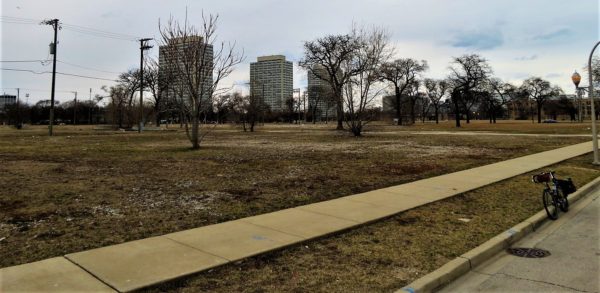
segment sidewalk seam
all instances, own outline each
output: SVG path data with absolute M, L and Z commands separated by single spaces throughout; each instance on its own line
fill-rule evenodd
M 81 269 L 87 273 L 95 279 L 99 281 L 112 289 L 116 292 L 123 292 L 121 291 L 120 291 L 110 284 L 106 282 L 88 270 L 84 267 L 75 262 L 70 259 L 69 259 L 66 255 L 61 257 L 65 258 L 68 261 Z

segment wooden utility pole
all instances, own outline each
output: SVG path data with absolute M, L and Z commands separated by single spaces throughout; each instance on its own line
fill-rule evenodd
M 144 51 L 149 49 L 153 47 L 148 45 L 147 46 L 146 42 L 153 39 L 149 38 L 144 38 L 139 40 L 140 42 L 140 98 L 139 96 L 140 104 L 139 122 L 138 129 L 138 133 L 142 132 L 143 125 L 144 123 L 143 119 L 144 114 L 143 105 L 143 91 L 144 87 L 143 80 L 143 71 L 144 63 L 143 65 L 144 57 Z
M 74 101 L 74 106 L 73 104 L 74 109 L 73 116 L 73 125 L 76 125 L 77 123 L 77 95 L 77 91 L 72 92 L 75 94 Z
M 57 41 L 57 32 L 59 28 L 59 19 L 53 19 L 51 20 L 46 20 L 41 23 L 47 25 L 52 25 L 54 30 L 54 35 L 53 42 L 50 47 L 50 52 L 53 56 L 52 84 L 51 89 L 50 114 L 49 112 L 49 135 L 52 136 L 53 134 L 54 112 L 55 90 L 56 69 Z

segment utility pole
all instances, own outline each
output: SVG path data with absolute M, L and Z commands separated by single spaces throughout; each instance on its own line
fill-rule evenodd
M 76 116 L 77 110 L 77 91 L 72 92 L 75 94 L 74 100 L 73 121 L 73 125 L 77 124 Z
M 143 118 L 144 113 L 143 108 L 143 91 L 144 87 L 143 80 L 143 71 L 144 51 L 148 50 L 153 47 L 148 45 L 147 46 L 146 42 L 153 39 L 149 38 L 144 38 L 139 40 L 140 42 L 140 98 L 139 96 L 140 102 L 140 107 L 139 120 L 138 133 L 142 133 L 143 123 L 144 125 Z
M 93 124 L 92 123 L 92 118 L 91 114 L 92 110 L 92 88 L 90 88 L 89 95 L 89 112 L 88 110 L 89 125 Z
M 52 25 L 54 30 L 54 35 L 53 42 L 50 47 L 50 52 L 53 56 L 53 67 L 52 76 L 51 97 L 50 107 L 49 120 L 49 135 L 52 136 L 53 134 L 54 111 L 55 91 L 56 66 L 57 44 L 57 32 L 60 28 L 58 19 L 54 19 L 50 20 L 46 20 L 41 23 L 47 25 Z
M 17 88 L 17 99 L 16 103 L 17 113 L 17 129 L 20 129 L 22 125 L 22 120 L 20 108 L 20 88 Z

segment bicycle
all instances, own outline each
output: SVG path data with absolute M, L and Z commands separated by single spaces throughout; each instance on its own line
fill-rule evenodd
M 569 208 L 568 195 L 577 190 L 571 179 L 563 180 L 556 178 L 554 171 L 550 171 L 531 176 L 534 183 L 545 183 L 545 188 L 542 194 L 542 199 L 545 211 L 550 219 L 554 220 L 558 219 L 558 212 L 559 208 L 563 212 L 567 213 Z

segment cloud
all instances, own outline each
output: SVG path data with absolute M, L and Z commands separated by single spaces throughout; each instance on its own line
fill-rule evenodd
M 567 28 L 559 28 L 561 29 L 556 29 L 552 31 L 537 35 L 532 38 L 535 40 L 539 40 L 544 41 L 563 38 L 567 36 L 570 36 L 572 33 L 571 29 Z
M 504 38 L 502 33 L 498 30 L 490 30 L 486 31 L 480 31 L 462 32 L 455 35 L 454 39 L 449 42 L 451 46 L 456 47 L 463 48 L 467 48 L 479 50 L 488 50 L 496 48 L 501 46 L 504 42 Z
M 557 73 L 548 73 L 550 74 L 546 74 L 545 77 L 546 78 L 558 78 L 563 76 L 563 74 Z
M 514 60 L 519 61 L 530 61 L 538 59 L 538 55 L 534 54 L 535 55 L 526 56 L 522 56 L 514 58 Z

